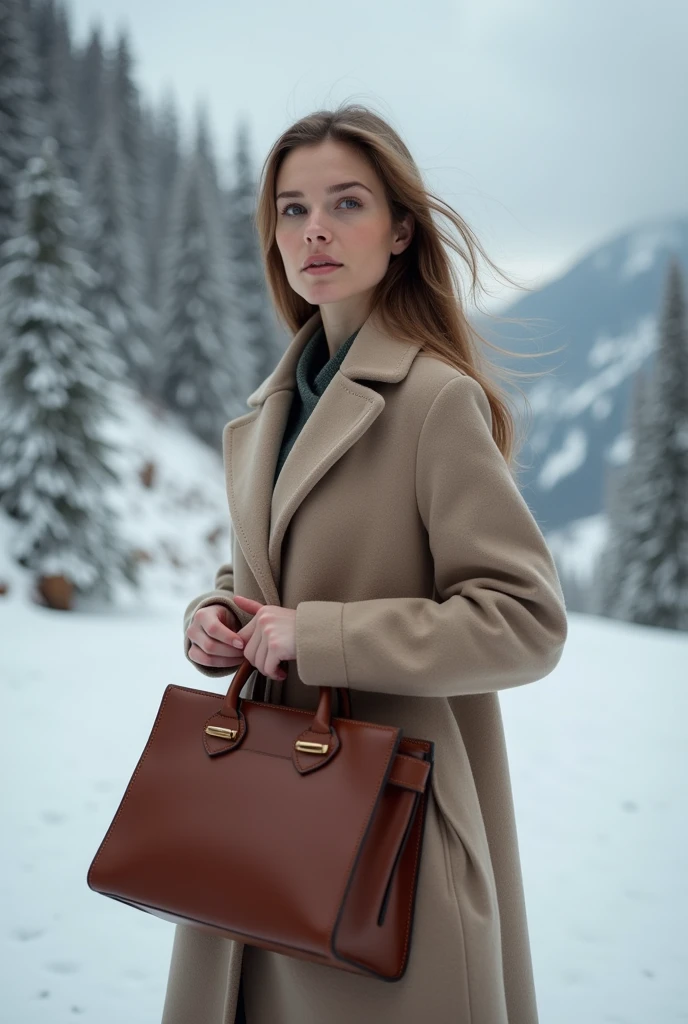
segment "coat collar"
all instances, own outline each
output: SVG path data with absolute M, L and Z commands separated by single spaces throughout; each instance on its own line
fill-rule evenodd
M 335 375 L 298 436 L 272 489 L 276 464 L 296 384 L 296 365 L 306 343 L 323 322 L 318 309 L 295 334 L 273 371 L 246 400 L 252 411 L 227 422 L 223 431 L 223 449 L 230 514 L 235 535 L 267 604 L 280 605 L 281 545 L 292 516 L 316 484 L 363 434 L 383 410 L 386 401 L 377 391 L 359 381 L 397 383 L 405 378 L 421 346 L 399 341 L 388 334 L 373 313 L 366 319 Z

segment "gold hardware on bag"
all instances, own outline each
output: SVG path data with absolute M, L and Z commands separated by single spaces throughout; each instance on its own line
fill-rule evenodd
M 297 740 L 295 744 L 295 749 L 302 752 L 317 753 L 326 754 L 329 749 L 329 745 L 307 741 Z
M 205 729 L 206 734 L 223 738 L 235 739 L 238 731 L 236 730 L 211 725 L 207 725 Z

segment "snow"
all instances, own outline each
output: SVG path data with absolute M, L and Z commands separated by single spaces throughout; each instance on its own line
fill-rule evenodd
M 626 429 L 619 433 L 610 445 L 608 445 L 605 451 L 605 458 L 609 464 L 616 467 L 625 465 L 632 456 L 633 444 L 632 435 L 630 430 Z
M 686 786 L 688 762 L 685 727 L 688 704 L 688 639 L 686 635 L 571 614 L 571 637 L 562 663 L 547 680 L 502 695 L 507 721 L 526 889 L 543 1024 L 622 1022 L 640 1024 L 685 1020 L 688 1009 L 684 920 L 688 902 L 684 852 L 688 836 Z
M 688 636 L 570 613 L 570 634 L 562 661 L 546 680 L 501 693 L 516 805 L 541 1024 L 645 1024 L 687 1020 L 688 994 L 685 934 L 688 888 L 685 866 L 687 807 Z M 87 869 L 110 823 L 149 734 L 164 688 L 170 683 L 222 691 L 224 686 L 197 673 L 183 658 L 181 620 L 188 593 L 163 608 L 140 607 L 112 614 L 52 612 L 10 594 L 0 608 L 4 642 L 0 651 L 2 702 L 2 857 L 3 946 L 0 971 L 4 1021 L 10 1024 L 62 1024 L 77 1018 L 97 1024 L 147 1024 L 160 1019 L 174 926 L 93 892 L 86 885 Z
M 640 318 L 631 329 L 611 339 L 605 335 L 596 341 L 590 353 L 590 362 L 598 372 L 570 390 L 559 407 L 559 419 L 573 419 L 589 408 L 602 396 L 614 391 L 625 379 L 634 375 L 656 349 L 657 339 L 657 320 L 655 316 L 649 315 Z
M 677 226 L 672 219 L 667 219 L 664 223 L 659 222 L 632 232 L 627 239 L 627 251 L 624 265 L 620 269 L 620 278 L 625 279 L 631 279 L 649 271 L 656 262 L 662 250 L 675 248 L 679 249 L 681 242 L 680 233 Z
M 543 377 L 528 389 L 528 404 L 533 417 L 529 439 L 531 448 L 539 457 L 537 484 L 544 491 L 552 490 L 564 479 L 574 476 L 592 455 L 597 443 L 592 443 L 587 419 L 599 422 L 611 414 L 615 406 L 618 389 L 639 371 L 657 347 L 657 315 L 647 315 L 639 318 L 632 327 L 613 336 L 604 331 L 594 339 L 588 355 L 589 374 L 577 383 L 565 383 L 563 378 Z M 614 438 L 607 447 L 612 448 L 617 444 Z M 623 438 L 619 443 L 623 449 Z
M 587 436 L 581 426 L 572 426 L 568 430 L 559 450 L 551 453 L 545 460 L 537 478 L 538 485 L 543 489 L 548 489 L 556 485 L 559 480 L 575 472 L 584 464 L 588 448 Z
M 579 583 L 586 585 L 590 583 L 598 566 L 600 557 L 608 539 L 608 521 L 606 515 L 601 513 L 574 520 L 561 529 L 549 531 L 546 536 L 548 545 L 559 566 L 567 577 L 575 578 Z

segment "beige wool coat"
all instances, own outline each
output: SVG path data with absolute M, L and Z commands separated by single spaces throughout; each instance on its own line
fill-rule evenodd
M 162 1024 L 231 1024 L 242 974 L 248 1024 L 534 1024 L 538 1021 L 517 837 L 498 691 L 545 678 L 559 662 L 567 634 L 566 606 L 552 555 L 491 434 L 491 412 L 484 390 L 473 378 L 387 333 L 371 313 L 295 442 L 273 489 L 274 469 L 294 390 L 296 364 L 304 345 L 322 321 L 319 310 L 298 330 L 273 372 L 247 400 L 250 411 L 228 422 L 222 433 L 227 492 L 233 532 L 232 559 L 218 569 L 214 589 L 191 600 L 184 614 L 184 631 L 198 608 L 218 601 L 229 606 L 244 626 L 252 617 L 233 603 L 233 593 L 296 610 L 296 656 L 283 683 L 266 679 L 255 670 L 241 695 L 316 710 L 320 685 L 349 687 L 353 717 L 402 727 L 405 734 L 434 741 L 435 750 L 408 965 L 403 978 L 393 983 L 290 957 L 176 925 Z M 210 669 L 192 663 L 204 676 L 228 676 L 233 669 Z M 216 689 L 225 693 L 229 680 L 221 679 Z

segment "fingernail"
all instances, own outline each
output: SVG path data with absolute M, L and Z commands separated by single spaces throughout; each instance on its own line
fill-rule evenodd
M 238 639 L 233 641 L 234 646 L 238 648 L 243 648 L 244 644 L 242 640 Z

